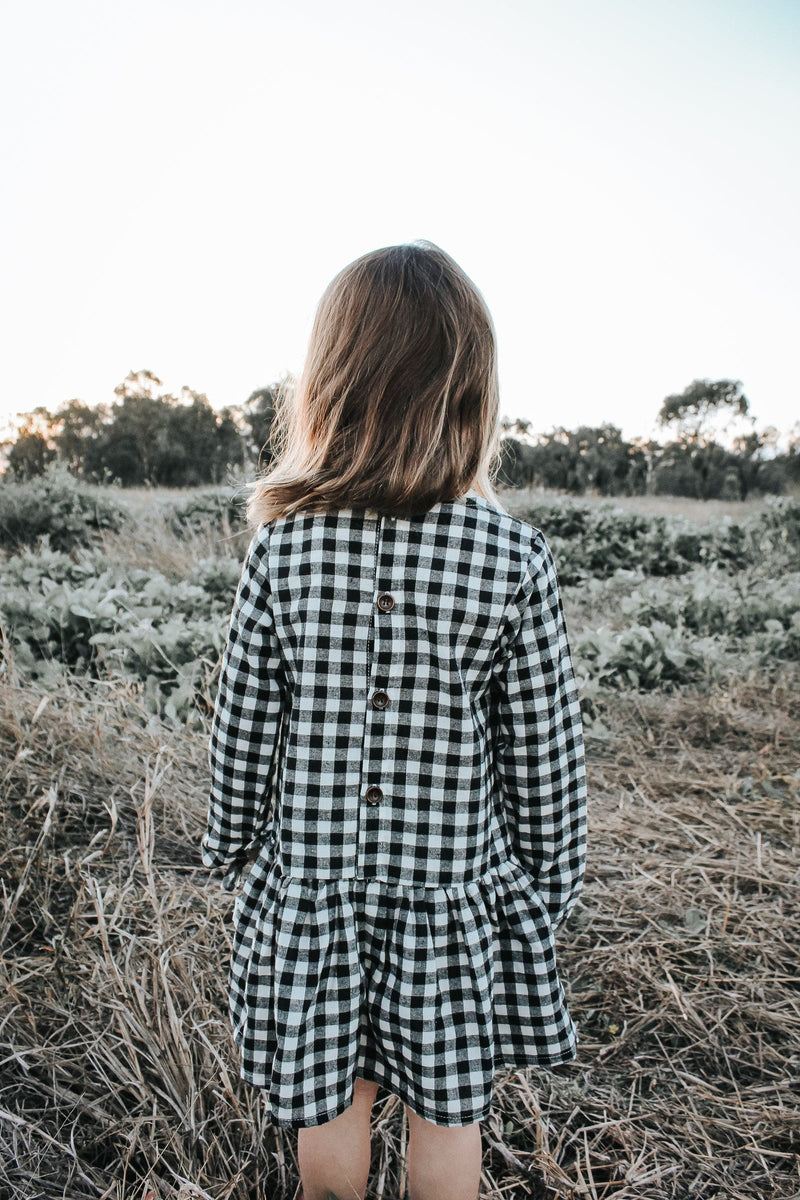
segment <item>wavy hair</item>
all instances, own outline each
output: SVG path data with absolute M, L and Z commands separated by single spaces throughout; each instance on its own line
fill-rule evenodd
M 500 462 L 499 402 L 495 330 L 482 294 L 453 259 L 436 245 L 425 241 L 377 249 L 348 264 L 330 283 L 318 304 L 303 372 L 294 390 L 281 389 L 270 439 L 276 455 L 266 473 L 253 484 L 246 508 L 252 526 L 299 510 L 362 509 L 399 517 L 420 514 L 439 502 L 458 499 L 471 489 L 500 507 L 493 484 Z

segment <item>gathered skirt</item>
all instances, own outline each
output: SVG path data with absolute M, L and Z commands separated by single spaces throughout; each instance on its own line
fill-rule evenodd
M 466 1125 L 486 1118 L 490 1111 L 494 1073 L 500 1068 L 560 1064 L 576 1057 L 576 1035 L 558 975 L 550 920 L 528 872 L 511 856 L 475 880 L 444 888 L 401 887 L 384 881 L 359 879 L 305 880 L 282 876 L 275 862 L 259 858 L 250 870 L 234 908 L 233 946 L 229 974 L 230 1013 L 244 1079 L 263 1090 L 273 1124 L 286 1127 L 317 1125 L 333 1119 L 351 1104 L 357 1075 L 384 1086 L 422 1117 L 439 1125 Z

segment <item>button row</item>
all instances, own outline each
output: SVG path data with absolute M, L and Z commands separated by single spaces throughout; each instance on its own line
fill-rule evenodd
M 371 785 L 366 789 L 365 796 L 368 804 L 375 806 L 383 800 L 383 791 L 378 785 Z M 391 700 L 384 690 L 377 690 L 372 694 L 371 699 L 372 706 L 379 710 L 385 709 Z M 391 612 L 395 605 L 394 597 L 387 593 L 381 593 L 377 599 L 377 607 L 382 612 Z

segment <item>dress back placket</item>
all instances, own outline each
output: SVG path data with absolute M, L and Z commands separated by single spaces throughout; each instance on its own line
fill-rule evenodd
M 376 743 L 382 740 L 379 725 L 385 718 L 385 709 L 392 699 L 386 689 L 380 650 L 381 631 L 380 622 L 381 613 L 377 601 L 380 594 L 380 564 L 384 516 L 378 515 L 375 519 L 374 552 L 371 578 L 364 584 L 371 588 L 369 644 L 366 685 L 363 701 L 364 729 L 359 796 L 359 815 L 357 873 L 362 878 L 373 878 L 382 855 L 388 852 L 383 806 L 388 798 L 381 785 L 380 770 L 376 766 Z

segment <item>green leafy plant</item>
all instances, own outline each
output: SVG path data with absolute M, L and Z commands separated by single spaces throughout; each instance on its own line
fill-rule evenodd
M 185 717 L 195 703 L 201 708 L 207 707 L 215 683 L 229 614 L 241 567 L 237 560 L 200 561 L 186 579 L 175 581 L 156 571 L 122 566 L 85 550 L 76 556 L 46 550 L 39 552 L 27 551 L 3 564 L 0 625 L 14 647 L 17 664 L 31 676 L 48 672 L 52 661 L 95 675 L 120 674 L 141 681 L 154 711 Z
M 245 497 L 238 491 L 234 493 L 227 490 L 208 490 L 194 493 L 188 499 L 172 502 L 167 506 L 173 530 L 178 533 L 188 528 L 200 528 L 206 526 L 212 526 L 220 529 L 227 534 L 240 529 L 246 525 L 245 506 Z
M 119 530 L 129 519 L 127 509 L 96 489 L 85 486 L 75 479 L 62 464 L 53 464 L 41 475 L 20 483 L 15 483 L 3 477 L 0 481 L 0 547 L 11 552 L 35 544 L 44 537 L 48 538 L 50 546 L 57 550 L 68 550 L 77 545 L 90 543 L 101 530 Z

